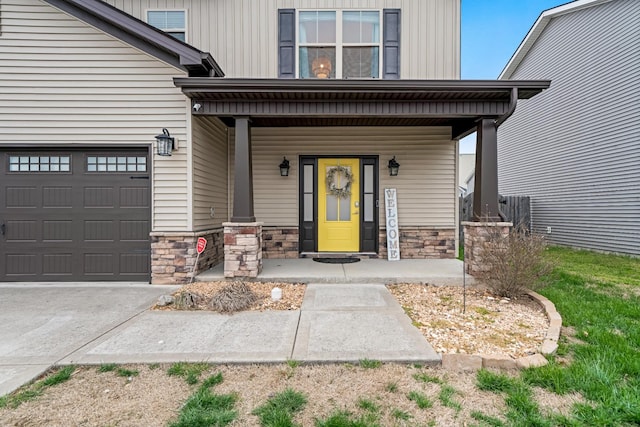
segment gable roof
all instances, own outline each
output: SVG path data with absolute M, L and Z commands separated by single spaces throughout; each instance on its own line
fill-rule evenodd
M 509 79 L 517 69 L 521 62 L 535 43 L 548 24 L 553 18 L 609 2 L 613 0 L 577 0 L 546 10 L 542 12 L 525 37 L 500 74 L 498 79 Z
M 180 69 L 187 71 L 190 76 L 201 76 L 224 77 L 224 72 L 209 53 L 200 50 L 175 38 L 168 34 L 112 6 L 99 0 L 43 0 L 47 3 L 151 55 Z

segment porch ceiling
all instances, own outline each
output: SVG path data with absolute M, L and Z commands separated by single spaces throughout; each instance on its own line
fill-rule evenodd
M 549 87 L 551 81 L 467 80 L 324 80 L 292 79 L 240 79 L 191 77 L 174 79 L 175 85 L 199 107 L 193 115 L 213 115 L 219 117 L 229 126 L 234 126 L 233 116 L 250 116 L 253 127 L 320 126 L 452 126 L 453 138 L 475 129 L 477 120 L 484 118 L 496 118 L 506 115 L 512 107 L 512 92 L 517 89 L 517 99 L 528 99 Z

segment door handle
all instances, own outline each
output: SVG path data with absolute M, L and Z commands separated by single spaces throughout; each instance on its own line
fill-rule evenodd
M 0 225 L 0 233 L 4 236 L 6 232 L 6 224 L 4 223 Z

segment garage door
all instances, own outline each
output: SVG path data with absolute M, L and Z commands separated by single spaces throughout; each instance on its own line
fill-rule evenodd
M 150 189 L 148 151 L 144 149 L 132 150 L 64 150 L 48 151 L 0 149 L 0 281 L 150 281 Z

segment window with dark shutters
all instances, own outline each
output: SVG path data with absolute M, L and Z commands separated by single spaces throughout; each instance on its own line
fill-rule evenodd
M 278 14 L 278 78 L 373 78 L 400 79 L 400 9 L 366 10 L 344 10 L 300 11 L 296 13 L 296 9 L 279 9 Z M 299 33 L 295 34 L 298 20 Z

